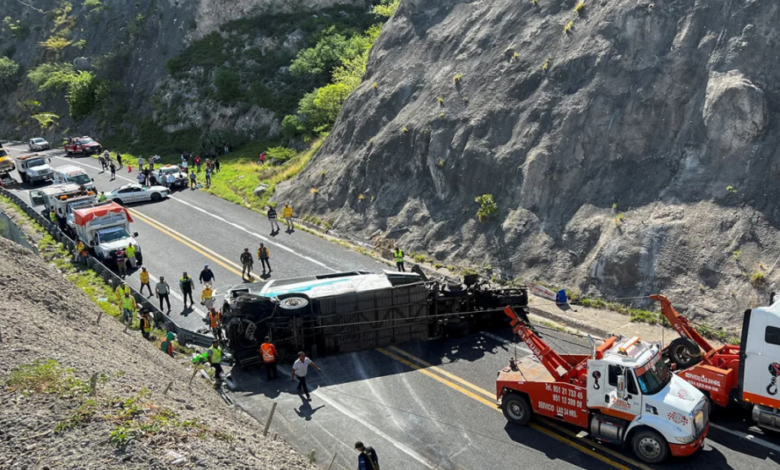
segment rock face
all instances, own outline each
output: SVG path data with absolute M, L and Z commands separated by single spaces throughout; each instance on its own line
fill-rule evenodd
M 442 264 L 492 265 L 501 277 L 545 280 L 592 295 L 635 297 L 663 291 L 679 305 L 719 322 L 736 321 L 746 305 L 767 301 L 769 286 L 777 279 L 772 265 L 780 253 L 780 212 L 775 204 L 780 166 L 778 121 L 771 116 L 778 106 L 778 30 L 772 25 L 780 10 L 775 2 L 742 1 L 728 4 L 685 0 L 587 2 L 585 10 L 573 12 L 575 1 L 549 2 L 430 0 L 405 0 L 372 49 L 365 81 L 348 99 L 326 143 L 298 179 L 279 186 L 278 200 L 295 200 L 298 211 L 331 219 L 337 230 L 398 242 L 408 252 L 428 253 Z M 482 222 L 477 221 L 475 197 L 492 193 L 499 210 Z M 307 194 L 312 186 L 320 189 L 316 200 Z

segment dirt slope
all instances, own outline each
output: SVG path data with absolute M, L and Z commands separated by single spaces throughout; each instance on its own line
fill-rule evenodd
M 199 377 L 188 387 L 189 373 L 179 360 L 168 357 L 134 333 L 125 333 L 118 322 L 104 316 L 98 327 L 94 324 L 99 308 L 78 289 L 32 253 L 0 237 L 0 330 L 2 334 L 0 370 L 0 443 L 0 468 L 29 469 L 79 468 L 90 469 L 169 468 L 179 456 L 184 457 L 174 468 L 269 469 L 313 469 L 285 443 L 263 438 L 261 429 L 256 421 L 239 416 Z M 25 388 L 8 382 L 21 375 L 34 376 L 33 372 L 13 373 L 18 367 L 49 359 L 57 360 L 63 368 L 72 368 L 74 379 L 67 380 L 68 374 L 60 374 L 60 381 L 50 380 L 47 386 L 59 393 L 23 393 Z M 98 381 L 95 397 L 90 397 L 85 387 L 93 373 L 104 374 Z M 120 445 L 110 442 L 111 437 L 132 436 L 135 431 L 139 436 Z M 163 391 L 171 380 L 174 388 L 164 396 Z M 35 382 L 43 388 L 47 383 Z
M 391 239 L 410 252 L 426 253 L 442 264 L 491 265 L 501 277 L 543 280 L 593 296 L 632 297 L 662 291 L 690 315 L 718 325 L 737 324 L 745 307 L 765 301 L 779 271 L 771 269 L 780 254 L 780 212 L 776 206 L 780 135 L 776 114 L 779 105 L 778 30 L 773 24 L 780 10 L 778 2 L 675 0 L 586 2 L 578 13 L 575 0 L 516 1 L 404 0 L 372 50 L 364 83 L 349 97 L 324 147 L 297 181 L 280 185 L 277 200 L 293 200 L 299 213 L 330 220 L 337 231 L 357 233 L 366 239 Z M 491 193 L 499 210 L 483 222 L 477 221 L 475 197 Z

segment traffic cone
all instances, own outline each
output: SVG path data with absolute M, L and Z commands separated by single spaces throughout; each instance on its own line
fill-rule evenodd
M 132 168 L 129 164 L 127 167 L 128 169 L 128 173 L 132 172 Z

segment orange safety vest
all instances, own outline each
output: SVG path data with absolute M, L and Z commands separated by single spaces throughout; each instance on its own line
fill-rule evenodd
M 221 313 L 217 312 L 217 313 L 208 312 L 208 316 L 210 323 L 210 327 L 212 328 L 216 328 L 219 326 L 219 322 L 221 319 Z
M 276 358 L 276 350 L 274 345 L 270 343 L 263 343 L 261 346 L 261 352 L 265 363 L 271 363 L 275 362 Z

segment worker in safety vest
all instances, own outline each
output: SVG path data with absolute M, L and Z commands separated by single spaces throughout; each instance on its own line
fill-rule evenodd
M 270 337 L 266 336 L 265 341 L 260 347 L 260 352 L 263 358 L 265 365 L 267 377 L 269 381 L 277 378 L 277 369 L 276 362 L 278 354 L 276 348 L 271 342 Z
M 222 339 L 222 334 L 221 330 L 222 320 L 221 312 L 218 311 L 212 307 L 208 311 L 207 320 L 214 336 L 218 340 Z
M 148 340 L 152 339 L 150 336 L 152 329 L 152 323 L 148 309 L 142 309 L 139 320 L 141 332 L 143 337 Z
M 221 384 L 222 380 L 221 376 L 223 371 L 221 366 L 222 354 L 222 349 L 220 345 L 218 340 L 214 340 L 211 347 L 208 349 L 207 353 L 208 361 L 212 368 L 214 368 L 215 374 L 215 380 L 217 384 Z
M 404 263 L 404 254 L 402 250 L 398 247 L 396 247 L 394 253 L 394 258 L 399 272 L 405 272 Z
M 58 221 L 56 213 L 54 209 L 53 209 L 49 211 L 49 216 L 51 223 L 56 224 L 58 223 Z
M 293 212 L 293 208 L 289 205 L 288 201 L 283 208 L 283 216 L 285 219 L 287 227 L 289 233 L 290 232 L 294 231 L 294 225 L 292 219 Z
M 125 283 L 123 282 L 116 288 L 115 293 L 118 301 L 121 303 L 126 293 L 130 293 L 131 292 L 129 286 Z
M 169 331 L 166 336 L 166 338 L 161 344 L 161 350 L 173 358 L 173 341 L 175 338 L 175 334 Z
M 107 200 L 107 196 L 101 190 L 98 200 L 98 202 L 104 202 Z
M 137 248 L 131 242 L 126 249 L 126 252 L 129 263 L 132 268 L 136 268 L 137 266 L 137 261 L 136 256 Z
M 153 294 L 150 286 L 150 282 L 149 273 L 145 267 L 142 267 L 139 276 L 141 284 L 140 292 L 142 295 L 145 286 L 149 291 L 149 298 Z
M 83 241 L 79 240 L 75 248 L 74 262 L 78 263 L 85 262 L 87 254 L 86 246 Z
M 123 321 L 131 323 L 133 318 L 133 314 L 137 307 L 137 304 L 133 296 L 132 296 L 129 291 L 124 294 L 122 299 Z
M 194 304 L 192 293 L 194 288 L 194 284 L 192 278 L 188 276 L 187 272 L 183 272 L 183 275 L 180 281 L 179 285 L 182 292 L 183 300 L 185 310 L 187 307 L 187 299 L 189 296 L 190 304 L 191 308 Z
M 210 283 L 207 283 L 202 291 L 201 298 L 201 305 L 205 306 L 207 310 L 211 310 L 213 306 L 214 302 L 213 294 L 213 290 Z

